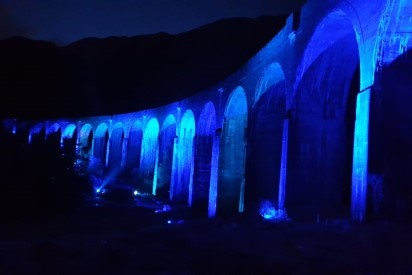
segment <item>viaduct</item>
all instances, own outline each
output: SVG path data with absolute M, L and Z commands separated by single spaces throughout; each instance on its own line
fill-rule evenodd
M 29 143 L 57 140 L 66 149 L 77 153 L 77 158 L 108 182 L 128 174 L 127 182 L 142 193 L 166 196 L 172 202 L 181 203 L 194 208 L 209 216 L 233 214 L 254 209 L 257 201 L 268 200 L 273 202 L 281 209 L 287 209 L 290 215 L 333 217 L 349 214 L 353 220 L 364 221 L 370 207 L 390 215 L 410 215 L 412 211 L 412 80 L 412 0 L 308 0 L 301 10 L 290 15 L 284 28 L 263 48 L 241 68 L 209 89 L 197 92 L 194 96 L 158 108 L 116 115 L 36 121 L 5 120 L 4 124 L 12 133 L 25 131 Z

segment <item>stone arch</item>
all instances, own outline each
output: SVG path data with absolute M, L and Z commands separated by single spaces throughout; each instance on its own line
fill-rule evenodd
M 159 158 L 158 169 L 157 186 L 157 190 L 156 194 L 160 197 L 167 199 L 170 199 L 170 191 L 172 178 L 172 174 L 174 154 L 174 147 L 177 131 L 175 115 L 169 114 L 163 122 L 159 138 Z
M 129 134 L 127 150 L 126 161 L 126 169 L 131 173 L 134 178 L 138 175 L 138 170 L 140 166 L 141 152 L 142 145 L 143 129 L 142 123 L 137 119 L 132 125 Z
M 92 127 L 90 124 L 84 124 L 80 130 L 79 141 L 79 157 L 81 161 L 85 161 L 88 162 L 93 152 L 94 139 L 94 135 Z
M 29 139 L 29 143 L 35 145 L 37 145 L 44 144 L 46 139 L 46 129 L 44 124 L 42 123 L 38 123 L 30 129 Z
M 110 137 L 110 143 L 109 148 L 110 148 L 108 165 L 111 170 L 116 170 L 117 172 L 120 168 L 122 163 L 123 150 L 124 132 L 123 124 L 120 121 L 113 126 L 112 131 Z
M 53 123 L 47 130 L 47 134 L 46 141 L 48 145 L 49 149 L 54 150 L 58 150 L 60 147 L 62 139 L 62 135 L 61 126 L 57 123 Z
M 193 138 L 194 138 L 196 129 L 194 116 L 192 111 L 189 109 L 184 112 L 180 122 L 177 149 L 176 153 L 177 155 L 177 166 L 178 180 L 174 183 L 173 190 L 174 188 L 173 195 L 175 201 L 186 202 L 190 205 L 192 200 L 193 174 Z
M 276 62 L 274 62 L 264 69 L 264 70 L 259 79 L 255 92 L 254 101 L 254 106 L 259 101 L 260 97 L 270 90 L 271 88 L 279 83 L 284 86 L 285 84 L 285 76 L 282 68 L 280 64 Z M 284 91 L 280 96 L 284 97 Z
M 65 127 L 65 128 L 62 134 L 62 138 L 63 154 L 70 160 L 74 161 L 76 157 L 77 136 L 77 128 L 74 124 L 70 124 Z
M 412 5 L 411 1 L 387 1 L 392 4 L 390 17 L 384 39 L 381 44 L 382 48 L 381 65 L 379 74 L 380 80 L 375 87 L 376 92 L 372 93 L 371 101 L 370 150 L 370 159 L 369 163 L 370 173 L 370 180 L 367 209 L 370 213 L 381 217 L 407 221 L 412 220 L 412 187 L 411 183 L 412 173 L 412 145 L 411 136 L 412 114 L 410 104 L 412 99 L 411 94 L 412 81 L 411 77 L 412 69 L 412 34 L 411 17 Z M 376 167 L 370 167 L 374 161 Z
M 257 85 L 255 95 L 255 101 L 250 116 L 248 126 L 247 163 L 246 170 L 246 186 L 245 198 L 248 204 L 254 206 L 249 208 L 253 211 L 256 211 L 255 207 L 263 200 L 268 200 L 275 202 L 279 202 L 279 190 L 281 170 L 282 150 L 283 131 L 286 114 L 286 88 L 285 77 L 281 66 L 277 63 L 273 63 L 266 68 L 262 74 Z
M 97 170 L 102 172 L 106 167 L 107 165 L 108 149 L 109 133 L 107 124 L 103 123 L 102 123 L 97 127 L 96 132 L 94 139 L 93 152 L 93 158 L 95 167 Z
M 13 134 L 16 135 L 17 140 L 22 144 L 28 143 L 30 135 L 30 127 L 27 127 L 27 124 L 24 122 L 20 122 L 16 120 L 13 126 L 12 125 L 12 129 L 10 129 Z
M 218 214 L 225 215 L 243 212 L 244 208 L 245 163 L 246 147 L 245 133 L 247 125 L 248 108 L 247 101 L 244 89 L 239 86 L 234 89 L 229 98 L 225 109 L 223 127 L 221 134 L 219 161 L 218 193 L 217 204 L 217 208 Z
M 61 127 L 58 123 L 54 123 L 48 127 L 47 131 L 47 135 L 58 132 L 60 129 L 61 131 Z
M 151 118 L 144 129 L 143 136 L 140 167 L 140 175 L 139 190 L 144 193 L 155 193 L 156 187 L 155 183 L 157 170 L 156 163 L 158 160 L 158 148 L 159 124 L 157 118 Z
M 305 49 L 297 70 L 294 88 L 294 92 L 296 93 L 299 85 L 301 85 L 301 80 L 304 75 L 312 65 L 312 63 L 318 60 L 320 56 L 324 54 L 329 49 L 339 41 L 345 41 L 349 36 L 352 40 L 354 35 L 357 42 L 358 59 L 364 59 L 360 65 L 361 66 L 368 61 L 375 62 L 372 60 L 364 60 L 365 52 L 370 51 L 365 45 L 365 41 L 363 39 L 363 28 L 356 11 L 353 6 L 346 2 L 341 2 L 339 7 L 326 14 L 316 25 L 312 34 L 306 45 Z M 342 24 L 343 28 L 339 28 L 340 24 Z M 369 70 L 369 66 L 364 66 Z M 367 59 L 373 59 L 368 56 Z M 373 67 L 371 71 L 375 71 Z
M 212 173 L 213 151 L 214 153 L 213 147 L 215 143 L 216 133 L 216 112 L 214 104 L 209 101 L 204 106 L 198 119 L 195 141 L 193 185 L 192 198 L 192 206 L 199 214 L 204 215 L 208 214 L 209 204 L 209 197 L 211 200 L 211 207 L 216 204 L 217 189 L 216 191 L 217 183 L 216 178 L 211 177 Z
M 291 208 L 289 212 L 307 218 L 314 218 L 318 216 L 336 216 L 347 215 L 350 203 L 350 197 L 356 96 L 359 90 L 359 67 L 360 61 L 358 37 L 351 20 L 342 10 L 334 10 L 326 16 L 317 26 L 306 48 L 303 56 L 295 85 L 295 95 L 293 105 L 293 112 L 290 128 L 290 156 L 288 166 L 288 190 L 287 203 Z
M 371 115 L 374 114 L 375 122 L 371 121 L 371 154 L 370 166 L 374 161 L 377 169 L 371 171 L 370 178 L 371 181 L 369 186 L 371 193 L 368 197 L 370 199 L 367 203 L 369 214 L 379 215 L 388 218 L 393 218 L 406 221 L 412 219 L 412 187 L 411 182 L 412 174 L 411 170 L 412 164 L 412 143 L 411 139 L 412 133 L 411 127 L 412 123 L 412 116 L 410 103 L 412 99 L 411 93 L 412 81 L 411 77 L 412 69 L 412 48 L 411 48 L 382 69 L 381 82 L 382 95 L 380 100 L 381 106 L 375 110 L 371 109 Z
M 77 129 L 76 125 L 72 124 L 70 124 L 66 126 L 62 134 L 63 141 L 65 139 L 70 139 L 76 136 L 77 136 Z

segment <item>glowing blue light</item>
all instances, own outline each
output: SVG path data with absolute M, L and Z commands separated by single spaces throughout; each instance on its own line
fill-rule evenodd
M 96 190 L 96 193 L 100 193 L 101 191 L 100 187 L 99 189 L 98 187 Z
M 283 221 L 288 219 L 287 215 L 285 210 L 280 208 L 276 208 L 272 202 L 268 201 L 263 201 L 260 206 L 259 214 L 266 220 L 273 221 Z
M 180 125 L 179 140 L 178 138 L 177 150 L 175 151 L 177 162 L 177 166 L 178 180 L 174 184 L 174 194 L 175 198 L 182 201 L 185 200 L 190 206 L 191 202 L 191 195 L 188 194 L 192 189 L 193 161 L 193 140 L 195 132 L 195 121 L 193 113 L 191 110 L 186 110 L 182 118 Z
M 158 144 L 159 124 L 156 118 L 152 118 L 148 123 L 144 131 L 143 136 L 140 167 L 141 175 L 145 178 L 147 183 L 144 187 L 144 192 L 153 192 L 154 177 L 156 161 L 158 154 Z
M 57 123 L 53 123 L 47 130 L 47 135 L 49 135 L 49 134 L 58 132 L 60 128 L 60 125 Z
M 162 131 L 163 131 L 169 127 L 176 124 L 176 120 L 174 116 L 170 114 L 169 114 L 165 119 L 162 125 Z
M 152 189 L 152 194 L 155 195 L 156 195 L 157 183 L 158 179 L 159 163 L 159 144 L 157 141 L 156 146 L 156 156 L 154 170 L 153 184 Z
M 44 130 L 44 125 L 43 123 L 39 123 L 30 129 L 30 130 L 28 142 L 30 145 L 32 142 L 34 137 L 34 140 L 37 140 L 39 136 L 41 136 L 43 133 L 44 135 L 44 136 L 40 138 L 45 138 L 45 133 L 44 134 L 45 129 Z
M 181 219 L 179 220 L 167 220 L 167 223 L 170 224 L 183 224 L 184 222 L 185 221 Z
M 208 213 L 208 217 L 215 217 L 216 215 L 217 202 L 218 178 L 218 173 L 219 155 L 220 137 L 216 136 L 214 136 L 213 141 L 212 153 L 211 166 L 210 181 L 209 194 Z
M 172 208 L 168 205 L 163 205 L 161 209 L 157 209 L 156 208 L 155 213 L 159 213 L 168 212 L 172 210 Z
M 178 139 L 177 134 L 173 139 L 173 157 L 172 164 L 171 179 L 170 196 L 170 200 L 174 200 L 175 196 L 175 190 L 179 176 L 178 169 L 178 156 L 177 152 L 178 144 Z
M 280 82 L 285 80 L 285 78 L 282 67 L 277 63 L 272 63 L 271 65 L 266 68 L 262 74 L 262 76 L 259 80 L 255 94 L 254 99 L 254 104 L 256 104 L 262 95 L 268 91 L 270 87 L 275 85 Z
M 94 139 L 94 144 L 93 155 L 99 163 L 100 166 L 101 164 L 101 168 L 103 168 L 107 166 L 107 162 L 109 153 L 108 151 L 109 147 L 108 138 L 109 140 L 108 131 L 108 127 L 105 123 L 101 123 L 98 127 L 96 131 L 96 135 Z
M 144 132 L 143 136 L 142 153 L 141 168 L 145 170 L 148 173 L 153 171 L 156 158 L 156 146 L 158 137 L 159 129 L 159 125 L 156 118 L 152 118 L 147 125 Z
M 219 182 L 217 191 L 219 204 L 227 205 L 227 208 L 222 211 L 235 212 L 242 212 L 244 208 L 244 192 L 245 170 L 246 146 L 245 131 L 247 124 L 248 108 L 246 94 L 242 87 L 239 86 L 232 92 L 225 110 L 225 119 L 222 136 L 222 150 L 219 161 Z
M 351 208 L 352 218 L 356 220 L 362 221 L 364 218 L 366 210 L 367 175 L 368 151 L 369 118 L 370 88 L 357 95 L 356 116 L 355 127 L 353 159 L 352 182 L 352 195 Z
M 169 114 L 163 122 L 161 130 L 161 134 L 159 138 L 159 144 L 158 157 L 155 174 L 157 178 L 156 184 L 158 189 L 169 199 L 172 200 L 172 195 L 174 183 L 172 174 L 174 176 L 173 168 L 176 160 L 174 154 L 174 144 L 175 138 L 177 134 L 176 125 L 176 120 L 173 114 Z M 167 194 L 164 192 L 170 192 Z
M 62 134 L 62 138 L 65 139 L 72 138 L 74 133 L 76 129 L 76 126 L 73 124 L 69 124 L 69 126 L 68 124 Z
M 133 192 L 134 196 L 136 196 L 140 193 L 136 190 Z
M 284 119 L 283 128 L 282 144 L 281 159 L 280 175 L 279 184 L 278 205 L 278 209 L 283 209 L 285 206 L 286 185 L 287 169 L 287 165 L 288 143 L 289 121 Z
M 2 121 L 3 127 L 9 131 L 14 134 L 16 133 L 17 123 L 17 119 L 7 119 Z
M 352 24 L 343 11 L 339 9 L 335 9 L 326 16 L 318 25 L 307 47 L 310 51 L 306 51 L 304 56 L 297 72 L 298 73 L 297 80 L 296 84 L 298 84 L 307 70 L 316 59 L 336 42 L 347 36 L 349 34 L 353 32 Z

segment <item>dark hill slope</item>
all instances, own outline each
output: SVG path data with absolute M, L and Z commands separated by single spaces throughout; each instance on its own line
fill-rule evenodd
M 18 117 L 28 119 L 37 119 L 67 116 L 83 116 L 122 113 L 159 106 L 191 95 L 209 87 L 228 76 L 245 63 L 263 47 L 285 24 L 286 16 L 266 16 L 253 19 L 239 18 L 222 20 L 178 35 L 171 35 L 164 33 L 131 37 L 87 38 L 64 47 L 58 47 L 50 42 L 29 40 L 24 38 L 14 38 L 0 41 L 0 89 L 2 97 L 0 105 L 2 117 Z

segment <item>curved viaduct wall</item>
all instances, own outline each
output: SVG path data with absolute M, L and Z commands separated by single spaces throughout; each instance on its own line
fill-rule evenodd
M 383 204 L 389 213 L 410 211 L 411 186 L 401 179 L 410 176 L 412 145 L 411 113 L 406 103 L 411 99 L 411 80 L 407 75 L 411 68 L 411 54 L 412 5 L 410 1 L 394 0 L 336 0 L 332 1 L 310 0 L 299 13 L 290 16 L 285 27 L 254 57 L 234 74 L 209 89 L 184 100 L 161 107 L 134 113 L 30 123 L 29 141 L 33 142 L 55 135 L 70 152 L 78 143 L 77 154 L 110 180 L 127 170 L 130 183 L 143 193 L 158 194 L 189 205 L 210 216 L 254 210 L 256 202 L 266 199 L 276 202 L 280 208 L 287 208 L 290 214 L 312 218 L 343 215 L 350 211 L 353 219 L 363 220 L 370 204 L 377 213 Z M 8 127 L 20 130 L 17 122 L 9 121 Z M 384 181 L 377 180 L 368 185 L 368 174 Z

